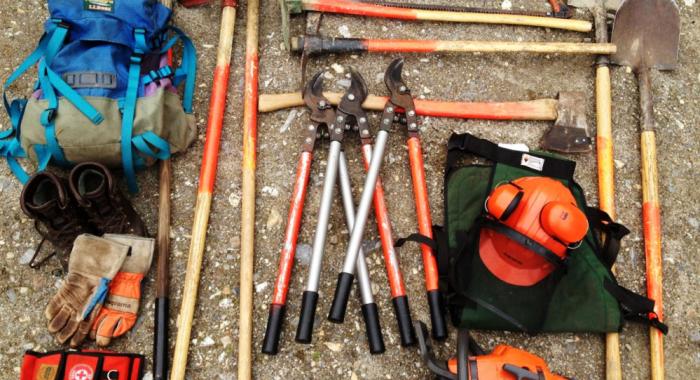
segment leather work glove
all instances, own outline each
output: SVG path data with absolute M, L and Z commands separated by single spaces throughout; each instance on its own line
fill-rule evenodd
M 78 235 L 74 243 L 69 260 L 68 274 L 58 292 L 50 301 L 45 311 L 45 315 L 48 320 L 48 329 L 62 345 L 71 338 L 70 347 L 77 347 L 89 332 L 93 321 L 97 315 L 106 297 L 109 283 L 117 273 L 129 251 L 129 246 L 88 234 Z
M 105 238 L 131 247 L 131 253 L 125 260 L 120 270 L 109 285 L 109 290 L 106 301 L 95 320 L 90 333 L 91 339 L 95 339 L 98 346 L 107 346 L 113 338 L 119 337 L 129 331 L 136 323 L 141 295 L 141 282 L 151 266 L 155 243 L 154 239 L 125 235 L 104 234 Z

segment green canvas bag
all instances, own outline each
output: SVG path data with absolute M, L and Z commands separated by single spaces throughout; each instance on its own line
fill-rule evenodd
M 545 332 L 612 332 L 620 329 L 624 320 L 637 320 L 656 327 L 665 332 L 667 328 L 653 312 L 654 301 L 619 286 L 610 268 L 614 264 L 620 245 L 620 239 L 629 232 L 625 227 L 612 221 L 608 215 L 598 209 L 587 206 L 582 189 L 573 179 L 575 162 L 544 152 L 525 152 L 507 149 L 468 134 L 452 135 L 449 141 L 444 190 L 445 210 L 444 227 L 434 227 L 435 239 L 433 245 L 436 252 L 440 275 L 440 287 L 453 323 L 458 328 L 519 331 L 530 333 Z M 548 177 L 559 181 L 570 190 L 589 222 L 589 230 L 580 245 L 574 249 L 569 249 L 565 265 L 532 286 L 515 286 L 502 281 L 488 270 L 478 254 L 479 230 L 487 227 L 482 221 L 486 217 L 485 204 L 487 197 L 498 184 L 529 176 Z M 467 158 L 478 159 L 483 162 L 468 164 L 460 163 Z

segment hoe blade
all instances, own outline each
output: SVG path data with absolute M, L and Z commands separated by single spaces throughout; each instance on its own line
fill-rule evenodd
M 642 69 L 673 70 L 677 67 L 678 57 L 680 26 L 679 10 L 674 0 L 624 0 L 620 6 L 615 18 L 612 35 L 612 42 L 617 45 L 617 53 L 611 57 L 613 61 L 618 64 L 632 67 L 635 71 Z

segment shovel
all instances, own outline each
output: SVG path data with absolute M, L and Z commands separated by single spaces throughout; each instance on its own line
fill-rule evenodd
M 639 83 L 641 114 L 640 118 L 643 197 L 643 217 L 648 297 L 655 300 L 655 311 L 659 319 L 663 321 L 662 306 L 662 270 L 660 205 L 659 201 L 655 136 L 655 123 L 653 109 L 651 69 L 672 70 L 677 68 L 680 27 L 679 10 L 674 0 L 624 0 L 618 11 L 613 25 L 612 42 L 618 46 L 617 53 L 611 57 L 615 63 L 631 67 L 637 76 Z M 659 330 L 651 327 L 650 333 L 651 367 L 651 380 L 660 380 L 664 378 L 663 337 Z

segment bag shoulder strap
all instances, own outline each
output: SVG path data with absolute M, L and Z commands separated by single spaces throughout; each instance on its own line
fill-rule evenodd
M 597 235 L 597 240 L 603 244 L 599 246 L 595 253 L 607 268 L 611 268 L 616 261 L 621 245 L 622 238 L 631 232 L 624 225 L 614 222 L 606 212 L 594 207 L 586 207 L 585 211 L 590 227 Z
M 523 152 L 504 148 L 490 141 L 476 137 L 470 134 L 467 133 L 463 134 L 453 134 L 450 138 L 448 144 L 447 167 L 447 172 L 453 169 L 458 160 L 466 154 L 472 154 L 489 160 L 493 162 L 503 164 L 533 172 L 540 175 L 568 181 L 572 181 L 576 163 L 572 161 L 559 158 L 537 152 Z
M 655 301 L 636 293 L 617 284 L 614 280 L 606 279 L 604 283 L 605 288 L 620 304 L 624 319 L 641 323 L 646 324 L 659 330 L 665 335 L 668 333 L 668 326 L 660 320 L 658 315 L 654 310 Z

